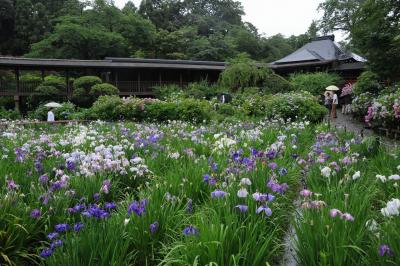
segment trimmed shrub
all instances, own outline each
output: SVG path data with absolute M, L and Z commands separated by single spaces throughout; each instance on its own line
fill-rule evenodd
M 358 77 L 357 81 L 354 85 L 354 86 L 353 90 L 354 94 L 359 95 L 363 93 L 367 93 L 378 94 L 383 88 L 383 87 L 379 82 L 379 76 L 375 73 L 371 71 L 365 71 Z
M 321 121 L 327 112 L 327 109 L 319 104 L 318 103 L 317 99 L 308 93 L 286 93 L 282 94 L 277 94 L 267 100 L 266 108 L 265 113 L 268 118 L 272 118 L 277 117 L 285 119 L 285 120 L 290 119 L 293 121 L 299 119 L 305 119 L 313 123 Z
M 111 84 L 107 83 L 103 83 L 101 84 L 97 84 L 92 87 L 89 93 L 92 96 L 97 97 L 107 95 L 118 95 L 119 93 L 119 92 L 118 88 Z
M 95 100 L 90 94 L 89 94 L 93 86 L 97 85 L 102 83 L 102 81 L 99 77 L 95 76 L 85 76 L 75 79 L 74 81 L 73 86 L 73 95 L 72 99 L 75 104 L 82 107 L 90 107 Z
M 123 104 L 123 103 L 122 99 L 118 96 L 113 96 L 100 96 L 91 108 L 94 117 L 98 119 L 105 120 L 117 120 L 121 118 L 120 114 L 118 112 L 118 107 Z
M 95 76 L 82 76 L 82 77 L 75 79 L 74 83 L 73 84 L 73 88 L 76 89 L 81 88 L 85 89 L 85 91 L 89 92 L 91 88 L 95 85 L 103 83 L 102 82 L 102 81 L 99 77 Z
M 316 96 L 321 96 L 324 92 L 326 87 L 333 85 L 340 86 L 342 81 L 339 75 L 331 73 L 321 72 L 315 73 L 306 73 L 294 74 L 290 76 L 290 80 L 292 87 L 295 91 L 307 91 Z

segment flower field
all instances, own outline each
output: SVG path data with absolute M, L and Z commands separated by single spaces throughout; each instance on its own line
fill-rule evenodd
M 399 150 L 385 151 L 372 139 L 360 139 L 347 133 L 330 131 L 327 125 L 314 125 L 304 122 L 261 121 L 256 122 L 193 124 L 182 122 L 156 123 L 116 123 L 94 122 L 79 125 L 23 127 L 12 123 L 0 135 L 0 265 L 280 265 L 284 252 L 284 238 L 291 225 L 297 235 L 293 240 L 298 265 L 395 265 L 400 263 L 400 195 L 398 186 L 400 169 Z

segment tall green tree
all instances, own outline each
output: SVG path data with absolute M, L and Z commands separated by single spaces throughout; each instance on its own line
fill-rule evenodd
M 97 59 L 102 59 L 107 56 L 119 56 L 124 57 L 128 56 L 128 46 L 124 39 L 119 33 L 107 32 L 100 28 L 89 28 L 76 24 L 67 22 L 63 23 L 57 24 L 53 33 L 41 41 L 32 45 L 32 50 L 25 56 L 30 57 L 55 58 Z

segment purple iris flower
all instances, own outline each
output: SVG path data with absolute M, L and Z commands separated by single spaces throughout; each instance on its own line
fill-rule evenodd
M 67 224 L 59 224 L 55 225 L 55 231 L 58 232 L 63 232 L 69 230 L 69 225 Z
M 50 248 L 46 248 L 42 250 L 40 254 L 40 256 L 46 258 L 44 257 L 48 257 L 51 256 L 54 251 L 54 250 Z
M 81 223 L 78 223 L 74 224 L 73 229 L 75 229 L 73 230 L 77 232 L 84 228 L 84 224 L 80 222 Z
M 193 226 L 191 225 L 187 227 L 183 230 L 183 234 L 187 236 L 192 235 L 197 236 L 199 234 L 199 230 Z
M 98 205 L 92 204 L 85 210 L 87 211 L 82 212 L 82 216 L 83 215 L 87 217 L 93 217 L 98 219 L 103 218 L 108 218 L 110 214 L 106 211 L 97 206 Z
M 159 226 L 159 225 L 158 221 L 153 222 L 155 223 L 150 224 L 150 230 L 151 234 L 154 234 L 157 230 Z
M 212 163 L 211 166 L 211 168 L 215 173 L 218 169 L 218 164 L 216 163 Z
M 47 237 L 50 241 L 51 240 L 58 238 L 59 234 L 57 232 L 53 232 L 49 234 L 48 233 Z
M 47 174 L 44 174 L 40 176 L 39 179 L 39 183 L 43 185 L 44 185 L 48 182 L 49 178 L 48 178 Z
M 267 182 L 267 187 L 269 187 L 272 191 L 277 193 L 284 194 L 285 192 L 289 187 L 286 183 L 280 184 L 271 179 L 270 179 L 268 183 Z
M 279 169 L 278 172 L 280 176 L 285 176 L 288 172 L 286 168 L 283 167 Z
M 139 216 L 141 216 L 145 211 L 145 207 L 147 204 L 147 199 L 142 199 L 144 200 L 136 201 L 132 202 L 128 207 L 128 214 L 132 214 L 130 213 L 134 212 Z
M 115 203 L 111 202 L 106 202 L 104 206 L 106 206 L 103 208 L 107 209 L 112 210 L 110 209 L 115 209 L 116 207 Z
M 273 170 L 274 170 L 279 166 L 274 162 L 272 162 L 268 164 L 268 167 L 272 169 Z
M 272 214 L 272 210 L 266 205 L 262 205 L 264 206 L 259 206 L 261 207 L 257 208 L 256 213 L 258 214 L 262 212 L 263 212 L 267 215 L 265 216 L 271 216 Z
M 13 179 L 8 179 L 6 180 L 7 186 L 7 188 L 10 190 L 15 190 L 19 188 L 19 184 L 18 186 Z
M 99 193 L 95 193 L 94 195 L 93 193 L 93 198 L 95 201 L 99 201 L 100 199 L 100 194 Z
M 384 244 L 382 246 L 381 244 L 378 250 L 380 256 L 384 256 L 386 254 L 389 256 L 394 256 L 394 252 L 392 251 L 388 245 Z
M 34 166 L 37 172 L 39 173 L 43 173 L 44 168 L 43 167 L 42 163 L 38 160 L 37 159 L 34 163 Z
M 41 214 L 40 210 L 38 209 L 33 209 L 30 214 L 31 219 L 32 218 L 36 218 L 34 219 L 40 218 Z
M 269 150 L 266 154 L 267 158 L 272 159 L 273 159 L 277 156 L 277 152 L 273 150 Z
M 227 193 L 221 190 L 217 189 L 218 190 L 213 190 L 215 191 L 211 192 L 211 197 L 214 198 L 224 198 L 227 194 Z
M 106 194 L 110 194 L 109 193 L 111 186 L 111 181 L 107 179 L 108 180 L 104 180 L 101 188 L 100 191 Z
M 62 246 L 63 243 L 62 240 L 58 240 L 60 239 L 53 241 L 50 246 L 53 250 L 55 247 L 59 247 Z
M 211 178 L 212 177 L 208 174 L 204 174 L 206 175 L 203 175 L 203 180 L 205 183 L 209 183 L 209 181 Z
M 239 211 L 243 213 L 247 212 L 248 208 L 248 206 L 246 205 L 236 205 L 235 208 L 239 209 Z
M 72 161 L 67 161 L 66 166 L 68 170 L 73 171 L 76 169 L 76 166 L 74 162 Z

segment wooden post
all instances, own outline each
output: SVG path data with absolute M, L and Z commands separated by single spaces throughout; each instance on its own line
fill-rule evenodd
M 19 68 L 17 68 L 15 69 L 16 87 L 16 94 L 14 96 L 15 106 L 15 110 L 19 112 L 20 112 L 20 78 L 19 80 L 20 76 Z
M 69 82 L 69 72 L 70 71 L 66 70 L 66 89 L 67 99 L 70 99 L 72 95 L 71 94 L 73 93 L 70 93 Z
M 117 70 L 114 72 L 115 76 L 115 85 L 118 89 L 118 71 Z
M 45 72 L 44 69 L 41 69 L 41 78 L 43 82 L 44 80 L 45 76 Z
M 161 86 L 162 81 L 161 76 L 161 71 L 160 69 L 159 76 L 159 85 Z
M 138 77 L 138 86 L 137 90 L 138 92 L 141 91 L 141 81 L 140 72 L 138 69 L 138 75 L 137 73 Z
M 180 87 L 183 88 L 183 81 L 182 76 L 182 72 L 178 73 L 180 74 Z

